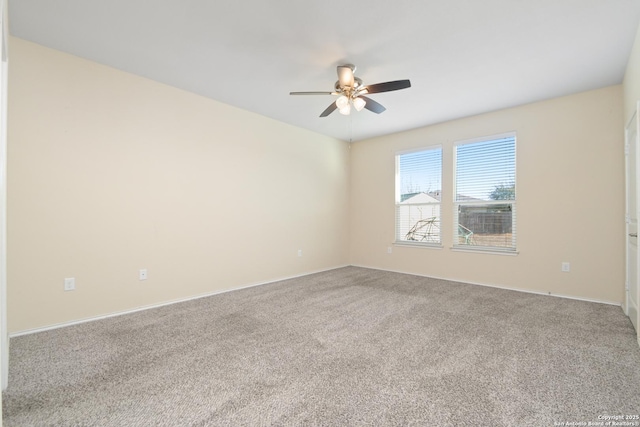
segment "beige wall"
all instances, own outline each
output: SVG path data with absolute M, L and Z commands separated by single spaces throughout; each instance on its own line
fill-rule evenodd
M 624 89 L 624 123 L 627 124 L 636 109 L 637 103 L 640 99 L 640 25 L 637 31 L 635 40 L 626 69 L 623 85 Z
M 638 73 L 628 71 L 624 86 L 615 86 L 363 141 L 351 145 L 253 114 L 204 98 L 12 37 L 10 70 L 8 212 L 9 330 L 13 333 L 350 264 L 618 303 L 624 298 L 624 193 L 623 126 L 629 95 L 638 92 Z M 455 141 L 512 131 L 517 132 L 518 256 L 452 252 L 452 145 Z M 443 145 L 443 249 L 423 249 L 394 245 L 394 156 L 398 150 Z M 76 277 L 77 291 L 62 292 L 64 277 Z M 137 278 L 139 268 L 148 268 L 149 280 L 140 282 Z M 638 67 L 638 41 L 628 67 Z M 571 273 L 560 272 L 562 261 L 571 262 Z
M 8 237 L 9 331 L 16 332 L 82 319 L 344 265 L 348 263 L 348 144 L 41 46 L 12 37 L 9 96 Z M 76 277 L 77 291 L 63 293 L 63 278 Z M 139 268 L 148 268 L 149 280 L 140 282 L 137 278 Z
M 352 145 L 351 161 L 350 258 L 352 264 L 457 280 L 619 303 L 623 300 L 624 278 L 624 179 L 622 88 L 620 85 L 481 115 L 359 142 Z M 453 142 L 511 131 L 517 132 L 517 256 L 459 252 L 452 251 L 452 202 Z M 392 245 L 394 238 L 394 193 L 395 155 L 397 151 L 439 145 L 443 145 L 443 192 L 442 203 L 443 249 L 429 249 Z M 571 262 L 571 273 L 560 272 L 562 261 Z M 389 246 L 393 246 L 393 254 L 386 253 Z

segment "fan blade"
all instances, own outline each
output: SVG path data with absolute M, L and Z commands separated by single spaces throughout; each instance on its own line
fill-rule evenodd
M 364 107 L 365 108 L 377 114 L 384 112 L 387 109 L 379 103 L 367 97 L 363 96 L 359 96 L 359 98 L 363 99 L 366 103 Z
M 333 102 L 321 113 L 320 117 L 325 117 L 329 115 L 335 110 L 337 109 L 337 106 L 335 102 Z
M 306 91 L 308 92 L 290 92 L 290 95 L 334 95 L 337 93 L 333 92 L 310 92 Z
M 348 87 L 353 87 L 354 83 L 354 75 L 353 66 L 347 65 L 338 66 L 337 71 L 339 83 L 341 88 Z
M 381 83 L 369 85 L 364 88 L 362 92 L 363 93 L 369 94 L 399 90 L 411 87 L 410 80 L 398 80 L 396 81 L 392 81 Z

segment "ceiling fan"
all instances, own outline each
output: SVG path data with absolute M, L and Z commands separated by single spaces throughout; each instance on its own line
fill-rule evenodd
M 335 91 L 331 92 L 290 92 L 290 95 L 331 95 L 338 96 L 337 100 L 329 105 L 321 114 L 320 117 L 325 117 L 332 113 L 337 108 L 341 114 L 350 115 L 352 105 L 358 112 L 365 108 L 377 114 L 384 112 L 386 108 L 377 102 L 364 95 L 393 91 L 411 87 L 410 80 L 398 80 L 364 86 L 362 80 L 354 75 L 356 67 L 352 64 L 346 64 L 337 66 L 338 81 L 335 84 Z

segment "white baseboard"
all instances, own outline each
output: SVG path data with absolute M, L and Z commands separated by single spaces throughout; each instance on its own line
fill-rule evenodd
M 533 294 L 557 297 L 561 298 L 612 305 L 622 307 L 622 303 L 609 301 L 578 297 L 539 291 L 515 288 L 505 286 L 474 282 L 453 278 L 440 277 L 416 273 L 368 266 L 362 265 L 356 265 L 354 264 L 351 266 L 396 273 L 408 274 L 417 276 L 450 281 L 473 285 L 495 288 Z
M 225 293 L 297 278 L 346 267 L 350 265 L 342 265 L 325 269 L 308 272 L 302 274 L 273 279 L 268 281 L 255 283 L 233 288 L 169 301 L 106 314 L 57 324 L 10 333 L 9 338 L 32 334 L 104 319 L 138 312 L 207 297 Z M 620 302 L 615 302 L 570 296 L 545 292 L 522 289 L 476 282 L 471 282 L 454 278 L 449 278 L 433 276 L 403 271 L 353 264 L 351 266 L 395 273 L 408 274 L 442 280 L 446 280 L 473 285 L 489 287 L 540 295 L 552 296 L 562 298 L 619 306 L 623 306 Z M 638 342 L 640 347 L 640 336 Z
M 346 267 L 350 265 L 342 265 L 325 269 L 308 272 L 302 274 L 273 279 L 268 281 L 255 283 L 229 289 L 207 293 L 189 297 L 139 307 L 127 310 L 110 313 L 106 314 L 57 324 L 10 333 L 9 338 L 32 334 L 61 328 L 104 319 L 119 316 L 130 314 L 142 311 L 203 298 L 225 293 L 254 287 L 297 278 L 328 271 L 334 270 Z

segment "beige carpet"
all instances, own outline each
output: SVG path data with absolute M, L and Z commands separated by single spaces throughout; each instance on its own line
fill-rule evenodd
M 601 416 L 640 414 L 640 352 L 632 326 L 619 307 L 516 292 L 352 267 L 323 273 L 104 320 L 12 339 L 9 387 L 3 396 L 4 426 L 246 426 L 294 425 L 351 426 L 417 425 L 440 426 L 552 426 L 557 423 L 598 421 Z

